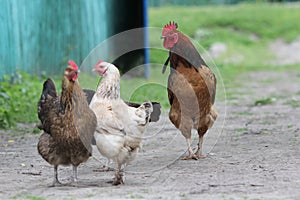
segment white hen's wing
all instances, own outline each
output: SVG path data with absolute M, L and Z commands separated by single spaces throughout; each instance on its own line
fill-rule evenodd
M 97 117 L 97 128 L 98 132 L 100 129 L 106 130 L 106 133 L 109 134 L 113 134 L 122 133 L 124 129 L 124 125 L 121 119 L 120 118 L 113 109 L 113 104 L 117 103 L 115 102 L 108 102 L 104 101 L 102 102 L 92 102 L 90 106 L 92 110 L 93 110 Z
M 125 135 L 124 124 L 116 114 L 116 113 L 111 110 L 107 112 L 106 113 L 106 117 L 101 120 L 98 121 L 97 129 L 95 130 L 99 131 L 104 134 L 119 135 Z
M 125 142 L 125 138 L 124 125 L 123 123 L 113 110 L 112 108 L 112 104 L 108 102 L 93 102 L 90 106 L 95 113 L 97 118 L 97 126 L 96 131 L 94 135 L 96 142 L 97 147 L 101 154 L 108 158 L 113 158 L 118 155 L 123 147 Z

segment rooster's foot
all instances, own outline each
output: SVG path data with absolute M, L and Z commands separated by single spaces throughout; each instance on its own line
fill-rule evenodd
M 198 159 L 202 159 L 208 157 L 206 155 L 200 154 L 201 155 L 196 155 Z
M 203 154 L 199 151 L 198 151 L 194 154 L 196 155 L 198 159 L 206 158 L 207 156 Z
M 198 160 L 198 156 L 194 154 L 190 154 L 187 156 L 182 158 L 182 160 L 190 160 L 191 159 Z

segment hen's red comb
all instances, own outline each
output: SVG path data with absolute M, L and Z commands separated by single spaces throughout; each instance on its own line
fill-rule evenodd
M 74 70 L 78 70 L 78 66 L 77 65 L 73 60 L 69 60 L 68 63 L 69 65 L 73 67 Z
M 164 26 L 163 33 L 165 33 L 172 30 L 176 30 L 178 28 L 178 24 L 177 23 L 173 21 L 172 23 L 170 20 L 169 24 L 167 24 Z
M 95 66 L 98 65 L 103 62 L 103 60 L 99 60 L 95 65 Z

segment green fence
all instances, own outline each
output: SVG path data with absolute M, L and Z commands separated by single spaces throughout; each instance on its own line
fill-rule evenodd
M 107 26 L 110 22 L 107 14 L 111 9 L 109 4 L 110 0 L 32 0 L 28 1 L 24 0 L 0 0 L 0 68 L 0 77 L 4 74 L 11 74 L 17 69 L 36 74 L 44 72 L 50 73 L 61 72 L 61 67 L 65 66 L 68 59 L 72 58 L 79 63 L 86 57 L 90 50 L 106 38 L 109 33 Z

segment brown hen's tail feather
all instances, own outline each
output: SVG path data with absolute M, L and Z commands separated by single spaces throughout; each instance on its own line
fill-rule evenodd
M 161 112 L 161 106 L 159 102 L 151 102 L 153 106 L 153 112 L 151 114 L 150 118 L 150 122 L 157 122 L 159 119 Z M 86 96 L 88 104 L 90 104 L 91 101 L 96 91 L 88 89 L 83 89 L 84 92 Z M 130 102 L 125 102 L 128 106 L 138 108 L 141 104 Z
M 90 104 L 91 101 L 95 93 L 95 91 L 90 89 L 83 89 L 84 92 L 86 96 L 88 104 Z
M 56 91 L 55 85 L 53 81 L 51 81 L 53 80 L 49 78 L 44 82 L 43 86 L 42 97 L 44 96 L 46 99 L 47 95 L 53 96 L 51 97 L 55 97 L 57 96 Z
M 38 113 L 39 115 L 43 108 L 43 102 L 44 104 L 47 99 L 47 97 L 48 95 L 54 98 L 58 97 L 57 96 L 55 85 L 53 81 L 49 78 L 44 82 L 43 87 L 43 88 L 41 96 L 38 102 Z
M 38 116 L 41 121 L 41 123 L 39 124 L 37 124 L 37 128 L 41 129 L 39 130 L 43 130 L 46 132 L 50 130 L 48 129 L 42 125 L 44 120 L 45 120 L 45 112 L 47 112 L 47 108 L 45 108 L 45 105 L 47 101 L 48 97 L 48 95 L 52 97 L 52 98 L 56 98 L 57 96 L 55 85 L 52 79 L 48 78 L 43 84 L 43 88 L 41 96 L 38 102 Z

